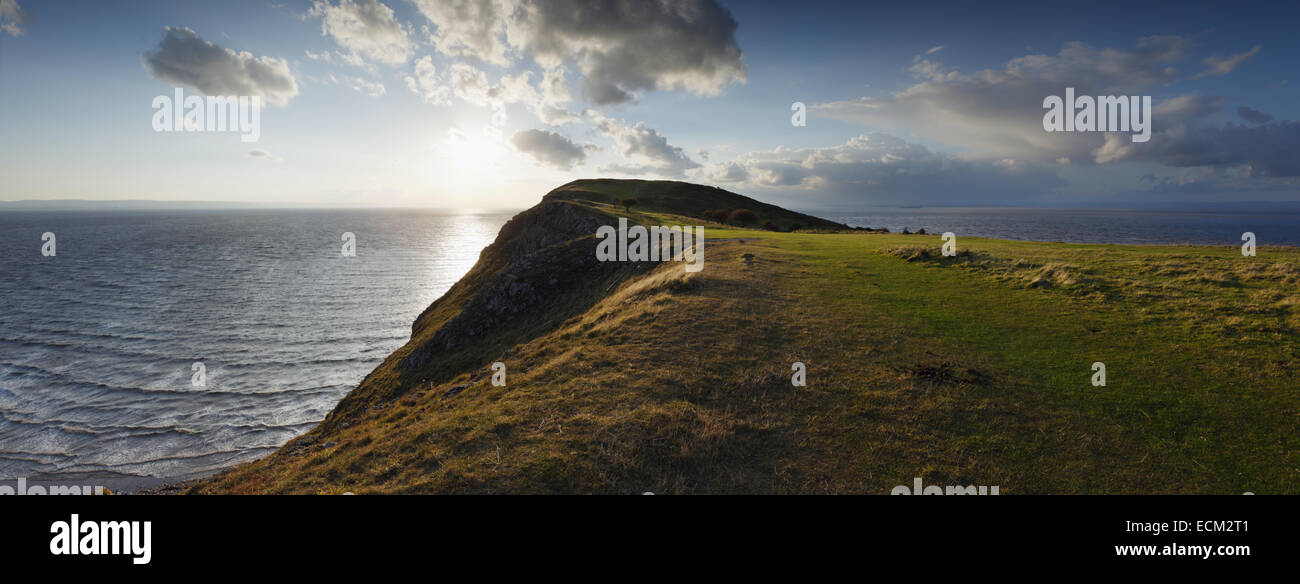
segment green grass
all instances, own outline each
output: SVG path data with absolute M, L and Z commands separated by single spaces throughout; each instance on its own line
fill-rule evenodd
M 1300 417 L 1300 384 L 1294 380 L 1300 337 L 1300 249 L 1260 247 L 1258 257 L 1245 258 L 1233 247 L 1075 245 L 959 238 L 959 257 L 941 257 L 939 236 L 844 233 L 777 233 L 706 224 L 705 271 L 693 275 L 672 263 L 609 274 L 600 285 L 562 296 L 513 328 L 430 366 L 428 372 L 400 373 L 392 365 L 460 312 L 476 288 L 466 285 L 427 311 L 411 342 L 387 361 L 321 427 L 261 461 L 239 467 L 193 487 L 193 492 L 311 492 L 878 493 L 922 476 L 926 484 L 999 485 L 1002 493 L 1295 493 L 1300 476 L 1296 432 Z M 652 201 L 629 214 L 636 223 L 701 224 L 700 220 L 671 214 L 674 203 Z M 487 365 L 497 359 L 510 367 L 507 387 L 491 387 Z M 807 363 L 808 387 L 790 386 L 791 362 Z M 1094 361 L 1106 363 L 1107 386 L 1091 385 Z M 598 203 L 587 210 L 607 220 L 625 213 Z M 475 267 L 466 283 L 487 283 L 489 274 Z
M 1097 450 L 1074 461 L 1053 455 L 1038 462 L 1079 469 L 1075 486 L 1042 481 L 1028 490 L 1040 492 L 1188 492 L 1293 491 L 1300 463 L 1295 456 L 1298 391 L 1291 367 L 1297 356 L 1297 321 L 1294 305 L 1300 255 L 1290 248 L 1266 249 L 1261 257 L 1243 258 L 1235 248 L 1070 245 L 962 239 L 967 258 L 900 261 L 895 250 L 926 238 L 937 251 L 938 237 L 871 236 L 866 247 L 850 236 L 793 237 L 822 279 L 838 284 L 820 290 L 829 302 L 863 311 L 883 311 L 931 342 L 938 353 L 960 355 L 987 363 L 999 374 L 1001 391 L 1011 392 L 1040 410 L 1067 416 L 1080 447 L 1095 443 Z M 1091 386 L 1092 362 L 1106 363 L 1107 386 Z M 1059 274 L 1050 285 L 1037 284 L 1046 274 Z

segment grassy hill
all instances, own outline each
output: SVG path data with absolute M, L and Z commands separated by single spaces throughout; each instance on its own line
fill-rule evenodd
M 939 236 L 854 232 L 784 232 L 793 222 L 824 231 L 838 227 L 720 190 L 681 183 L 601 180 L 565 184 L 510 221 L 467 276 L 416 319 L 410 340 L 364 380 L 320 426 L 264 459 L 237 467 L 189 488 L 196 493 L 886 493 L 919 477 L 933 485 L 999 485 L 1001 493 L 1294 493 L 1300 490 L 1300 382 L 1300 249 L 1261 246 L 1257 257 L 1241 257 L 1237 247 L 1079 245 L 959 238 L 957 257 L 941 257 Z M 643 225 L 706 225 L 705 270 L 688 274 L 681 263 L 601 263 L 594 261 L 595 229 L 624 216 Z M 706 210 L 748 208 L 780 230 L 746 229 L 703 221 Z M 495 360 L 507 364 L 507 385 L 498 388 L 489 382 Z M 807 366 L 806 387 L 789 383 L 795 361 Z M 1092 385 L 1093 362 L 1106 365 L 1106 386 Z M 637 198 L 629 213 L 617 202 Z
M 710 219 L 708 211 L 733 211 L 739 209 L 748 209 L 756 214 L 755 227 L 769 221 L 774 230 L 789 231 L 793 228 L 804 230 L 847 230 L 847 225 L 792 211 L 718 188 L 675 181 L 622 180 L 614 179 L 592 179 L 575 181 L 554 189 L 544 200 L 564 200 L 605 204 L 617 207 L 626 199 L 637 200 L 636 209 L 660 212 L 699 219 Z

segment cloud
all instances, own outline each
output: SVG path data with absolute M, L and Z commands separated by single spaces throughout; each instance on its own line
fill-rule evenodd
M 1244 106 L 1237 108 L 1238 115 L 1258 125 L 1249 126 L 1232 123 L 1217 125 L 1214 120 L 1228 100 L 1220 97 L 1185 95 L 1160 102 L 1154 109 L 1153 118 L 1154 131 L 1148 143 L 1135 144 L 1121 134 L 1104 134 L 1103 143 L 1094 153 L 1095 162 L 1145 161 L 1179 168 L 1212 167 L 1206 171 L 1236 171 L 1239 179 L 1268 179 L 1300 176 L 1300 124 L 1290 121 L 1271 122 L 1272 116 Z
M 23 34 L 22 26 L 27 22 L 27 16 L 15 0 L 0 0 L 0 29 L 12 36 L 17 37 Z
M 711 166 L 706 174 L 707 178 L 714 181 L 721 182 L 738 183 L 746 181 L 750 178 L 749 169 L 744 165 L 734 161 Z
M 560 170 L 571 170 L 573 166 L 585 160 L 586 153 L 584 148 L 574 143 L 561 134 L 539 129 L 518 131 L 511 137 L 511 142 L 518 151 L 528 154 L 540 164 Z
M 382 83 L 376 82 L 360 77 L 349 76 L 337 77 L 332 72 L 329 76 L 332 82 L 346 85 L 357 91 L 368 95 L 372 97 L 380 97 L 386 94 L 386 88 Z
M 306 49 L 305 53 L 308 58 L 314 61 L 320 61 L 328 63 L 334 63 L 333 55 L 328 51 L 323 51 L 320 53 L 314 53 Z
M 1173 125 L 1183 124 L 1212 115 L 1219 112 L 1228 100 L 1222 97 L 1204 96 L 1193 94 L 1188 94 L 1167 99 L 1156 104 L 1153 110 L 1153 124 L 1157 131 Z
M 204 40 L 189 28 L 167 27 L 162 40 L 156 48 L 144 54 L 144 67 L 156 78 L 193 89 L 205 95 L 261 96 L 268 104 L 284 105 L 298 93 L 297 83 L 285 60 L 268 57 L 257 57 L 247 52 L 236 52 Z
M 974 204 L 1038 198 L 1067 183 L 1057 176 L 1055 166 L 1039 165 L 1015 159 L 983 160 L 961 158 L 950 154 L 937 152 L 886 134 L 861 134 L 836 146 L 795 149 L 781 148 L 744 154 L 728 164 L 717 165 L 708 176 L 714 180 L 743 181 L 752 187 L 804 193 L 822 198 L 865 200 L 875 204 Z
M 536 114 L 544 123 L 554 126 L 580 122 L 580 117 L 562 105 L 570 102 L 572 98 L 565 80 L 563 68 L 557 68 L 546 71 L 539 83 L 539 98 L 534 107 Z
M 1190 126 L 1186 124 L 1176 124 L 1152 135 L 1151 140 L 1140 149 L 1109 133 L 1101 150 L 1106 152 L 1107 161 L 1131 160 L 1136 161 L 1153 161 L 1171 167 L 1194 167 L 1239 168 L 1249 178 L 1300 177 L 1300 124 L 1289 120 L 1250 126 L 1229 123 L 1222 126 Z
M 408 33 L 406 26 L 396 20 L 392 9 L 377 0 L 338 0 L 339 4 L 332 4 L 330 0 L 319 0 L 314 2 L 308 14 L 322 19 L 322 34 L 331 38 L 342 47 L 350 52 L 348 56 L 353 64 L 358 64 L 363 58 L 390 65 L 402 65 L 412 56 L 415 46 Z
M 1266 123 L 1272 120 L 1273 116 L 1246 106 L 1241 106 L 1236 109 L 1240 117 L 1250 122 L 1260 124 Z
M 560 105 L 570 100 L 569 93 L 563 77 L 563 71 L 558 69 L 545 72 L 537 88 L 532 85 L 533 71 L 525 71 L 503 76 L 495 83 L 490 82 L 486 73 L 467 63 L 453 63 L 447 76 L 452 93 L 463 101 L 474 105 L 491 107 L 503 116 L 505 105 L 519 103 L 530 107 L 542 122 L 554 126 L 581 121 L 577 115 Z
M 1225 58 L 1207 57 L 1202 61 L 1207 67 L 1207 69 L 1197 74 L 1194 78 L 1201 78 L 1213 76 L 1221 76 L 1229 74 L 1234 71 L 1241 65 L 1252 58 L 1259 53 L 1261 49 L 1261 45 L 1256 45 L 1249 51 L 1241 53 Z
M 1254 197 L 1258 196 L 1267 197 L 1292 195 L 1300 186 L 1300 181 L 1297 177 L 1281 178 L 1262 181 L 1252 175 L 1252 170 L 1248 167 L 1214 168 L 1203 167 L 1192 169 L 1186 169 L 1173 175 L 1157 176 L 1150 174 L 1144 175 L 1139 179 L 1150 193 L 1170 193 L 1182 197 L 1208 194 L 1212 195 L 1241 197 L 1246 196 Z
M 943 50 L 945 47 L 944 45 L 940 45 L 931 48 L 924 52 L 925 55 L 931 55 Z
M 430 34 L 437 49 L 448 56 L 470 57 L 502 66 L 517 56 L 527 55 L 547 71 L 573 62 L 581 73 L 581 86 L 586 97 L 599 106 L 635 101 L 638 91 L 659 90 L 685 91 L 701 95 L 718 95 L 728 84 L 746 82 L 746 69 L 734 35 L 738 25 L 729 11 L 713 0 L 528 0 L 417 0 L 417 6 L 435 28 Z
M 424 56 L 415 62 L 414 76 L 405 76 L 404 81 L 407 87 L 427 103 L 435 105 L 449 105 L 451 89 L 440 81 L 436 69 L 430 56 Z
M 949 177 L 964 174 L 971 180 L 991 185 L 1007 182 L 995 167 L 1005 161 L 1032 183 L 1050 186 L 1060 179 L 1053 175 L 1077 164 L 1149 163 L 1221 174 L 1232 173 L 1236 180 L 1288 181 L 1299 172 L 1300 143 L 1294 122 L 1273 123 L 1267 115 L 1245 107 L 1237 114 L 1259 125 L 1249 126 L 1219 122 L 1227 98 L 1186 94 L 1156 102 L 1151 116 L 1152 134 L 1148 143 L 1133 143 L 1127 133 L 1075 132 L 1044 132 L 1042 126 L 1044 97 L 1064 94 L 1065 87 L 1074 87 L 1077 95 L 1140 95 L 1184 78 L 1172 64 L 1188 59 L 1189 42 L 1179 36 L 1141 37 L 1131 50 L 1100 49 L 1081 43 L 1067 43 L 1057 54 L 1030 54 L 1010 60 L 998 67 L 965 74 L 919 54 L 909 66 L 917 82 L 893 94 L 811 106 L 812 114 L 879 128 L 894 128 L 917 137 L 962 148 L 960 157 L 936 154 L 938 160 L 917 152 L 888 152 L 908 160 L 907 175 L 878 175 L 890 168 L 854 158 L 862 148 L 839 149 L 836 154 L 853 162 L 844 172 L 870 169 L 867 184 L 895 183 L 899 193 L 924 182 L 919 177 Z M 824 181 L 831 185 L 856 183 L 835 180 L 820 170 L 837 168 L 812 155 L 810 159 L 775 162 L 755 159 L 746 163 L 752 182 L 804 187 Z M 1254 50 L 1230 58 L 1206 60 L 1217 71 L 1229 72 L 1259 51 Z M 938 163 L 962 172 L 933 172 Z
M 508 48 L 503 38 L 506 31 L 507 16 L 515 10 L 513 3 L 496 0 L 414 0 L 418 10 L 436 27 L 429 35 L 438 51 L 446 55 L 456 57 L 472 57 L 497 65 L 508 65 L 507 53 Z
M 531 72 L 526 71 L 511 75 L 504 75 L 497 84 L 491 83 L 485 72 L 465 63 L 454 63 L 451 67 L 449 74 L 450 83 L 453 93 L 459 98 L 469 103 L 482 106 L 499 105 L 523 101 L 531 97 L 535 92 L 528 83 Z
M 742 52 L 733 37 L 738 25 L 729 11 L 713 0 L 663 0 L 656 2 L 637 0 L 603 0 L 592 6 L 585 0 L 537 0 L 523 4 L 517 32 L 521 47 L 535 55 L 540 63 L 558 65 L 573 54 L 583 75 L 582 89 L 593 104 L 604 105 L 633 101 L 638 90 L 686 91 L 703 95 L 718 95 L 729 83 L 746 81 L 746 69 L 742 61 Z
M 1095 47 L 1079 42 L 1066 43 L 1056 54 L 1031 54 L 1011 59 L 1001 66 L 967 74 L 947 68 L 942 63 L 918 56 L 910 66 L 917 82 L 891 95 L 813 105 L 809 110 L 813 115 L 897 131 L 964 148 L 986 157 L 1052 161 L 1060 157 L 1086 159 L 1104 140 L 1098 133 L 1043 132 L 1042 124 L 1044 97 L 1063 94 L 1066 87 L 1075 87 L 1077 95 L 1140 95 L 1145 90 L 1177 79 L 1178 71 L 1170 64 L 1186 59 L 1189 42 L 1177 36 L 1141 37 L 1130 51 Z
M 596 129 L 613 139 L 616 149 L 626 158 L 639 164 L 631 165 L 612 165 L 607 168 L 611 171 L 629 174 L 655 174 L 668 177 L 682 177 L 689 170 L 702 166 L 688 157 L 682 148 L 669 144 L 667 138 L 658 132 L 646 126 L 642 121 L 632 126 L 620 120 L 610 118 L 589 109 L 586 114 L 592 119 Z
M 264 150 L 258 149 L 252 149 L 247 152 L 246 156 L 253 159 L 274 162 L 280 162 L 282 159 Z

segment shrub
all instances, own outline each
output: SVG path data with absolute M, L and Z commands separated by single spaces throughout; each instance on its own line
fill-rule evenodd
M 725 223 L 729 214 L 729 211 L 725 209 L 711 209 L 703 212 L 704 218 L 720 223 Z
M 758 219 L 755 213 L 747 209 L 742 208 L 733 210 L 728 216 L 728 221 L 743 226 L 754 224 Z

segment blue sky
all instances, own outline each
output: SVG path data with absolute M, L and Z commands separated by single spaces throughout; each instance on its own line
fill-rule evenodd
M 524 207 L 568 179 L 601 176 L 668 178 L 707 183 L 799 208 L 852 208 L 882 205 L 1131 205 L 1146 202 L 1300 200 L 1300 141 L 1295 3 L 1179 5 L 1116 3 L 925 3 L 785 2 L 505 0 L 323 0 L 311 2 L 47 2 L 0 0 L 0 200 L 75 198 L 217 200 L 335 206 Z M 1100 95 L 1152 95 L 1154 133 L 1146 144 L 1100 133 L 1049 134 L 1041 128 L 1042 99 L 1069 86 Z M 177 88 L 194 95 L 265 95 L 259 140 L 246 144 L 231 132 L 154 132 L 152 100 Z M 792 102 L 808 107 L 807 126 L 791 125 Z

